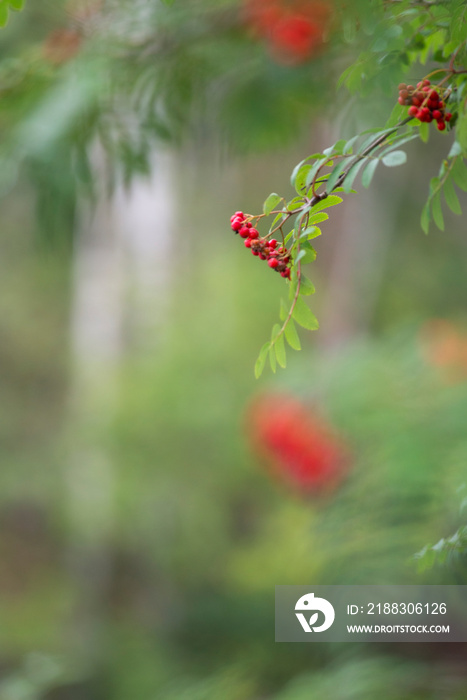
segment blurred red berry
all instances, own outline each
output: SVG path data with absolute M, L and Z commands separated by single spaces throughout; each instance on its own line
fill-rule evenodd
M 248 411 L 247 422 L 250 442 L 256 454 L 262 458 L 270 471 L 276 478 L 303 493 L 319 493 L 333 491 L 343 479 L 349 468 L 349 450 L 332 426 L 298 399 L 289 395 L 272 394 L 263 396 L 255 400 Z
M 278 62 L 293 65 L 303 63 L 319 51 L 323 45 L 328 31 L 333 8 L 331 2 L 322 0 L 289 0 L 245 0 L 245 16 L 247 24 L 259 38 L 266 40 L 273 56 Z

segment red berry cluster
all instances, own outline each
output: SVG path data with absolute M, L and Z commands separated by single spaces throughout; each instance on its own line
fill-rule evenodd
M 436 120 L 438 130 L 443 131 L 446 127 L 446 122 L 450 121 L 452 117 L 451 113 L 445 111 L 445 104 L 437 90 L 433 87 L 428 79 L 419 82 L 416 87 L 402 83 L 398 86 L 399 92 L 398 102 L 402 105 L 409 106 L 408 114 L 422 122 L 429 122 Z
M 286 394 L 264 394 L 254 400 L 248 409 L 246 417 L 246 427 L 252 448 L 273 476 L 300 492 L 309 494 L 327 492 L 331 492 L 337 488 L 349 470 L 351 457 L 349 448 L 335 429 L 316 411 L 311 410 L 296 397 Z
M 274 0 L 244 0 L 245 10 L 245 17 L 247 24 L 259 38 L 266 40 L 274 59 L 283 64 L 290 65 L 298 65 L 308 60 L 314 55 L 319 52 L 325 43 L 333 11 L 331 0 Z
M 280 273 L 282 277 L 290 279 L 291 271 L 289 266 L 290 260 L 290 256 L 287 248 L 282 246 L 278 247 L 278 242 L 274 239 L 268 240 L 265 238 L 260 238 L 257 229 L 253 227 L 252 223 L 247 220 L 243 212 L 238 211 L 230 218 L 232 230 L 243 238 L 245 247 L 250 248 L 253 255 L 258 257 L 262 260 L 267 260 L 269 267 Z

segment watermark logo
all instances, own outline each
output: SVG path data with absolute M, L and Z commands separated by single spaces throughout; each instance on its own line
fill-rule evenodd
M 323 598 L 315 597 L 313 593 L 308 593 L 299 598 L 295 606 L 296 616 L 305 632 L 322 632 L 330 628 L 334 621 L 335 617 L 335 612 L 331 603 L 327 600 Z M 314 626 L 318 619 L 320 611 L 324 614 L 324 622 L 318 626 Z M 308 621 L 303 613 L 298 611 L 305 611 L 308 613 L 315 610 Z

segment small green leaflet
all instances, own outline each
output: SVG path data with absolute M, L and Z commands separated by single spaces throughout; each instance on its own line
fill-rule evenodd
M 304 239 L 311 240 L 321 235 L 322 233 L 321 229 L 319 227 L 315 226 L 309 226 L 304 230 L 300 236 L 300 239 Z
M 5 27 L 8 22 L 10 9 L 18 11 L 23 9 L 26 0 L 0 0 L 0 27 Z
M 314 214 L 322 210 L 338 204 L 342 202 L 342 198 L 335 195 L 329 195 L 313 206 L 311 210 L 313 214 Z
M 429 229 L 430 217 L 430 209 L 429 202 L 427 202 L 424 206 L 422 211 L 421 218 L 421 227 L 425 234 L 428 234 Z
M 313 154 L 303 160 L 296 165 L 292 172 L 290 180 L 292 186 L 295 187 L 296 180 L 299 170 L 310 160 L 318 159 L 322 160 L 324 156 L 320 153 L 316 154 Z
M 271 344 L 269 351 L 269 360 L 271 368 L 274 374 L 276 371 L 276 357 L 274 348 Z
M 315 249 L 307 242 L 302 244 L 302 249 L 296 259 L 296 261 L 301 260 L 302 264 L 307 264 L 311 263 L 315 261 L 317 256 Z
M 368 163 L 365 168 L 362 175 L 362 184 L 364 188 L 368 188 L 370 185 L 375 172 L 377 167 L 379 163 L 379 160 L 375 158 Z
M 305 295 L 310 295 L 315 293 L 315 288 L 312 282 L 305 275 L 301 274 L 300 281 L 300 294 Z
M 343 185 L 343 189 L 345 193 L 350 193 L 351 189 L 352 189 L 352 185 L 359 171 L 366 161 L 362 157 L 362 159 L 356 161 L 350 168 L 345 178 Z
M 301 297 L 298 297 L 293 311 L 293 317 L 299 325 L 309 330 L 317 330 L 319 327 L 319 323 L 317 319 L 310 309 Z
M 323 222 L 324 221 L 330 218 L 328 214 L 324 212 L 320 212 L 320 213 L 310 215 L 308 221 L 309 224 L 312 225 Z
M 432 208 L 433 218 L 436 224 L 441 231 L 444 231 L 444 220 L 442 212 L 441 203 L 441 196 L 439 191 L 432 197 Z
M 281 333 L 278 337 L 274 345 L 276 357 L 278 363 L 282 368 L 286 368 L 286 352 L 285 348 L 284 335 Z
M 263 372 L 267 356 L 271 346 L 271 342 L 266 342 L 263 346 L 260 351 L 259 355 L 256 361 L 254 371 L 256 378 L 259 378 Z
M 460 205 L 459 200 L 455 191 L 453 182 L 451 177 L 449 175 L 445 181 L 443 190 L 446 203 L 453 213 L 460 215 L 462 214 L 461 206 Z
M 389 167 L 393 167 L 398 166 L 404 164 L 407 160 L 407 154 L 403 151 L 392 151 L 384 156 L 382 159 L 383 164 Z
M 452 175 L 455 182 L 458 187 L 464 191 L 467 191 L 467 167 L 461 158 L 457 157 L 455 162 L 452 168 Z
M 275 193 L 271 193 L 265 201 L 263 205 L 263 213 L 268 216 L 282 199 L 279 195 Z
M 294 323 L 291 318 L 289 322 L 285 328 L 285 336 L 287 341 L 291 348 L 297 351 L 301 351 L 301 345 L 299 337 Z
M 343 164 L 339 161 L 330 174 L 327 182 L 326 191 L 329 195 L 336 185 L 337 181 L 342 173 Z
M 425 143 L 427 143 L 429 138 L 429 123 L 423 122 L 424 123 L 420 123 L 419 130 L 421 140 Z

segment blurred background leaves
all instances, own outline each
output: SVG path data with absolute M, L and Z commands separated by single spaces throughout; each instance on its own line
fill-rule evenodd
M 189 699 L 304 698 L 467 698 L 463 645 L 276 645 L 273 640 L 273 592 L 275 584 L 465 583 L 465 560 L 419 572 L 413 555 L 465 525 L 461 504 L 467 454 L 465 225 L 449 213 L 445 233 L 423 237 L 418 222 L 429 178 L 446 152 L 445 136 L 408 146 L 409 162 L 398 174 L 377 172 L 372 190 L 351 196 L 317 241 L 316 302 L 323 325 L 281 376 L 254 381 L 252 363 L 276 316 L 283 283 L 250 257 L 229 231 L 229 215 L 238 208 L 255 211 L 270 191 L 288 191 L 290 171 L 300 158 L 337 140 L 345 129 L 372 127 L 398 97 L 376 93 L 375 103 L 333 97 L 336 76 L 375 31 L 384 33 L 377 5 L 357 32 L 363 3 L 335 9 L 333 29 L 319 48 L 291 61 L 288 28 L 282 28 L 280 53 L 260 21 L 244 20 L 244 8 L 233 2 L 111 2 L 31 3 L 2 30 L 0 73 L 0 171 L 3 189 L 0 270 L 1 453 L 0 492 L 0 697 L 4 700 L 35 698 Z M 331 460 L 345 447 L 345 469 L 322 490 L 313 488 L 325 453 Z M 279 416 L 299 423 L 298 442 L 289 443 L 290 430 L 279 430 Z M 400 64 L 391 64 L 392 86 L 400 82 Z

